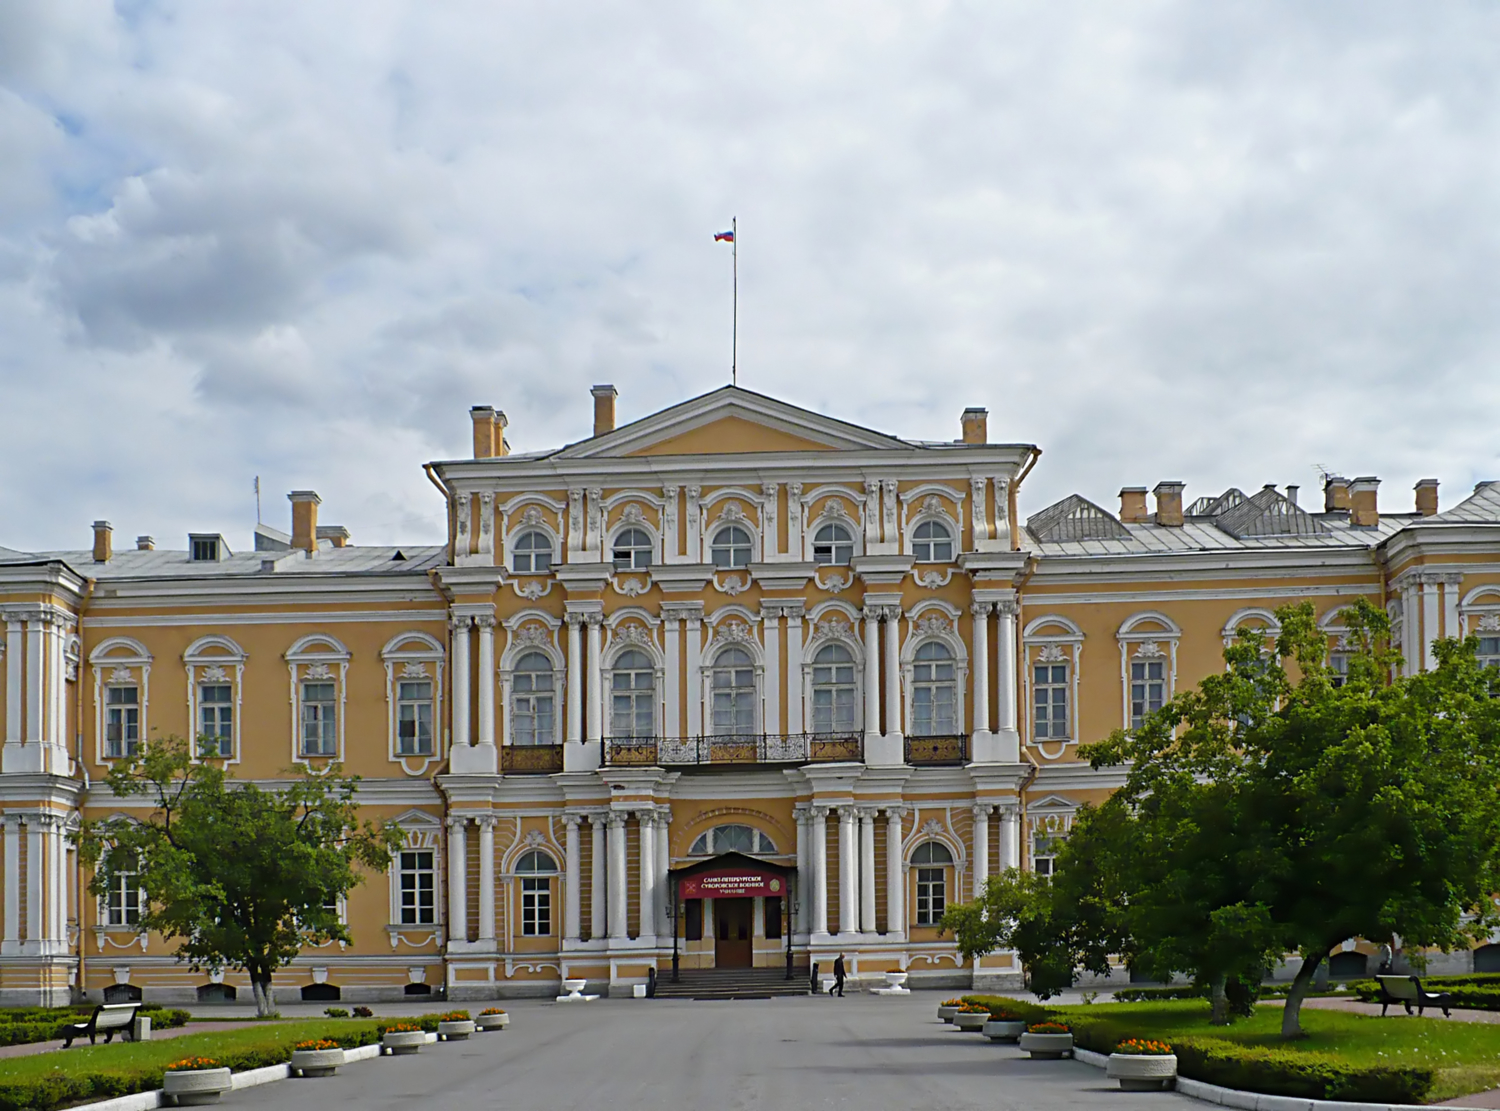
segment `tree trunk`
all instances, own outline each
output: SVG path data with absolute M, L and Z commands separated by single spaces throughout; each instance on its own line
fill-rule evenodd
M 269 977 L 263 979 L 256 975 L 252 975 L 252 988 L 257 1010 L 257 1017 L 264 1018 L 275 1014 L 271 986 L 271 981 Z
M 1306 1036 L 1300 1025 L 1300 1012 L 1302 1004 L 1310 988 L 1317 969 L 1326 955 L 1325 951 L 1305 958 L 1292 984 L 1283 1013 L 1281 1035 L 1282 1039 L 1297 1039 Z
M 1227 974 L 1221 973 L 1214 978 L 1211 987 L 1211 1025 L 1225 1025 L 1229 1024 L 1228 1005 L 1226 990 Z

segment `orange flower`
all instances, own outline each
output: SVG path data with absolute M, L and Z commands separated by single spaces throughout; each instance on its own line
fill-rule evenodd
M 169 1072 L 182 1071 L 190 1071 L 220 1068 L 219 1062 L 214 1059 L 203 1057 L 190 1057 L 167 1065 L 165 1071 Z
M 300 1042 L 294 1045 L 294 1049 L 300 1051 L 316 1051 L 340 1048 L 338 1043 L 329 1039 L 324 1038 Z

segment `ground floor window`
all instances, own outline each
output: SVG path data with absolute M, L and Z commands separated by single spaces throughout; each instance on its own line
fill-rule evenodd
M 914 851 L 911 859 L 916 871 L 916 891 L 915 924 L 919 926 L 939 926 L 946 907 L 946 884 L 948 869 L 952 864 L 952 856 L 949 850 L 940 843 L 934 841 L 922 844 Z
M 547 854 L 537 849 L 523 854 L 515 869 L 520 876 L 522 929 L 522 936 L 549 936 L 552 932 L 552 878 L 558 871 L 555 861 Z

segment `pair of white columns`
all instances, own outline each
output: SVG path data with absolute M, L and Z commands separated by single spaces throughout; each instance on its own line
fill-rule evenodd
M 601 740 L 604 734 L 604 712 L 601 649 L 602 614 L 589 612 L 571 612 L 566 615 L 568 648 L 567 679 L 566 739 L 570 742 Z
M 839 934 L 877 934 L 876 897 L 875 820 L 881 808 L 848 805 L 837 807 L 839 826 Z M 814 806 L 798 811 L 799 874 L 805 887 L 802 903 L 811 910 L 801 927 L 812 934 L 828 934 L 827 821 L 831 808 Z M 884 807 L 888 827 L 886 867 L 887 901 L 887 934 L 902 934 L 905 928 L 901 822 L 905 807 Z
M 972 811 L 974 818 L 972 837 L 972 894 L 975 899 L 981 897 L 988 878 L 990 813 L 993 809 L 1000 809 L 999 867 L 1003 869 L 1020 867 L 1019 813 L 1015 804 L 980 803 L 974 804 Z
M 564 935 L 569 942 L 581 940 L 581 823 L 586 816 L 592 831 L 591 907 L 590 936 L 596 940 L 607 936 L 616 941 L 628 939 L 627 839 L 625 827 L 631 812 L 620 811 L 565 815 L 566 839 L 565 881 L 566 885 Z M 640 911 L 638 936 L 649 942 L 669 932 L 664 895 L 671 858 L 667 834 L 668 816 L 656 810 L 634 811 L 638 822 L 639 842 Z
M 1004 600 L 997 602 L 981 600 L 971 602 L 973 674 L 973 733 L 986 735 L 992 731 L 990 712 L 989 616 L 992 611 L 997 614 L 998 626 L 996 671 L 998 680 L 996 691 L 997 718 L 993 731 L 1009 735 L 1017 735 L 1016 668 L 1016 620 L 1018 608 L 1014 601 Z
M 466 942 L 468 929 L 467 867 L 467 816 L 451 816 L 448 820 L 448 890 L 449 898 L 448 933 L 450 941 Z M 473 818 L 479 827 L 479 854 L 478 943 L 493 945 L 496 940 L 494 832 L 496 818 L 486 814 Z
M 496 620 L 492 613 L 454 613 L 450 620 L 453 636 L 453 665 L 452 744 L 465 746 L 474 744 L 470 711 L 472 703 L 477 710 L 477 744 L 494 747 L 496 734 L 495 636 Z M 477 704 L 471 692 L 471 625 L 478 628 L 478 670 L 479 682 Z
M 68 949 L 69 851 L 67 821 L 54 813 L 28 814 L 24 822 L 27 840 L 26 893 L 26 938 L 21 939 L 21 816 L 13 814 L 4 816 L 4 858 L 5 878 L 3 939 L 0 943 L 0 953 L 8 955 L 62 953 Z
M 881 623 L 884 619 L 884 668 L 886 676 L 885 704 L 886 736 L 900 738 L 903 734 L 900 677 L 900 635 L 901 607 L 892 605 L 871 605 L 864 609 L 864 660 L 865 732 L 867 737 L 881 736 L 880 722 L 881 707 L 880 692 L 882 662 Z

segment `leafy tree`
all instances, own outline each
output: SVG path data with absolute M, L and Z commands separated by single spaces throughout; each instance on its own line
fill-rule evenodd
M 116 797 L 149 800 L 155 811 L 140 821 L 118 818 L 85 824 L 80 840 L 82 855 L 95 869 L 90 891 L 104 895 L 118 874 L 137 876 L 144 895 L 139 927 L 181 940 L 176 956 L 196 969 L 242 968 L 250 978 L 259 1015 L 273 1014 L 271 987 L 274 972 L 295 958 L 303 944 L 352 939 L 337 913 L 336 902 L 364 879 L 359 869 L 384 870 L 400 838 L 392 827 L 359 822 L 355 797 L 358 777 L 342 777 L 336 766 L 320 777 L 305 770 L 283 788 L 268 790 L 234 780 L 212 759 L 195 760 L 186 741 L 173 737 L 149 744 L 140 755 L 116 763 L 107 780 Z

